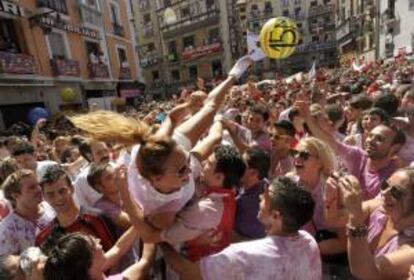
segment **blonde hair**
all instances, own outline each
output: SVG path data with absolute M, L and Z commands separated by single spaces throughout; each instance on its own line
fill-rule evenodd
M 128 145 L 141 143 L 145 142 L 150 131 L 148 125 L 141 121 L 132 118 L 126 117 L 120 114 L 110 111 L 98 110 L 100 111 L 91 112 L 86 114 L 69 117 L 73 124 L 91 137 L 97 140 L 107 142 L 113 142 L 122 143 Z
M 165 170 L 165 163 L 176 146 L 175 141 L 169 137 L 160 138 L 154 136 L 149 126 L 144 122 L 131 118 L 126 117 L 120 114 L 108 111 L 96 111 L 87 114 L 75 116 L 70 118 L 73 124 L 94 139 L 106 142 L 115 142 L 128 145 L 139 144 L 141 145 L 136 161 L 137 166 L 142 176 L 148 179 L 153 175 L 161 175 Z
M 302 139 L 301 139 L 298 145 L 300 145 L 309 150 L 313 155 L 317 156 L 320 160 L 322 165 L 322 169 L 321 171 L 323 176 L 328 177 L 330 176 L 334 169 L 335 165 L 335 159 L 333 155 L 333 153 L 329 146 L 322 141 L 314 137 L 306 137 Z

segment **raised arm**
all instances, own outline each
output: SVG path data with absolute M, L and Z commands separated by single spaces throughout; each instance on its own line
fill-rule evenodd
M 106 260 L 104 264 L 103 271 L 105 271 L 115 265 L 126 253 L 131 247 L 134 241 L 136 240 L 137 236 L 137 231 L 133 228 L 135 227 L 130 227 L 118 240 L 115 244 L 110 250 L 105 253 L 105 258 Z
M 210 130 L 208 136 L 207 136 L 194 147 L 191 152 L 195 155 L 196 155 L 197 159 L 201 162 L 209 157 L 209 156 L 213 151 L 214 147 L 219 144 L 222 138 L 223 126 L 221 122 L 217 121 L 213 125 Z
M 250 144 L 251 143 L 246 143 L 243 139 L 242 140 L 238 132 L 240 128 L 238 124 L 232 121 L 228 120 L 222 120 L 223 125 L 224 127 L 229 133 L 234 143 L 241 154 L 242 154 L 249 148 Z
M 315 118 L 313 118 L 310 112 L 308 103 L 303 101 L 299 101 L 295 102 L 294 107 L 298 109 L 300 115 L 305 121 L 313 136 L 318 138 L 328 144 L 334 152 L 337 152 L 337 141 L 331 133 L 322 129 Z
M 252 62 L 248 55 L 238 60 L 229 73 L 229 76 L 221 83 L 210 92 L 201 110 L 194 115 L 189 119 L 177 127 L 177 132 L 182 134 L 190 140 L 193 146 L 195 145 L 201 136 L 211 125 L 216 114 L 223 102 L 227 93 L 236 80 L 245 72 Z
M 155 244 L 144 243 L 143 252 L 143 254 L 140 260 L 136 263 L 127 268 L 122 274 L 123 279 L 126 280 L 141 280 L 148 279 L 148 274 L 151 268 L 155 258 L 156 248 L 157 248 Z

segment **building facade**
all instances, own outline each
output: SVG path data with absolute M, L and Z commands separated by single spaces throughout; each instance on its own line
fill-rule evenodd
M 278 1 L 256 0 L 252 1 L 242 0 L 237 1 L 237 14 L 239 30 L 240 30 L 239 40 L 245 40 L 247 30 L 259 35 L 261 28 L 265 22 L 271 18 L 282 16 L 290 18 L 296 22 L 301 38 L 294 54 L 287 59 L 279 60 L 265 59 L 263 62 L 255 64 L 255 70 L 257 75 L 273 78 L 275 72 L 287 74 L 308 70 L 312 65 L 314 60 L 320 66 L 332 66 L 336 65 L 337 51 L 335 25 L 335 0 L 314 1 L 296 0 L 282 0 Z M 245 43 L 240 46 L 245 49 Z M 244 52 L 241 48 L 239 52 Z
M 93 0 L 66 1 L 62 0 L 32 0 L 8 1 L 2 0 L 0 4 L 0 84 L 1 88 L 0 99 L 0 128 L 5 128 L 17 121 L 27 122 L 27 114 L 33 107 L 46 107 L 52 114 L 67 109 L 74 109 L 84 107 L 89 99 L 101 102 L 103 106 L 108 107 L 104 100 L 123 94 L 130 98 L 138 94 L 136 85 L 137 73 L 137 64 L 132 37 L 133 29 L 130 24 L 131 12 L 129 1 Z
M 413 22 L 414 14 L 414 1 L 410 0 L 406 1 L 388 1 L 380 0 L 380 21 L 379 28 L 380 26 L 379 53 L 380 57 L 385 58 L 389 58 L 399 54 L 399 53 L 404 52 L 412 53 L 414 46 L 414 26 Z
M 234 6 L 235 0 L 190 0 L 186 1 L 176 0 L 163 0 L 151 1 L 141 0 L 136 2 L 134 9 L 137 32 L 138 49 L 139 57 L 148 89 L 147 94 L 152 95 L 159 95 L 165 97 L 177 92 L 181 87 L 194 85 L 197 77 L 203 78 L 207 81 L 220 76 L 231 66 L 235 52 L 235 43 L 231 44 L 232 31 L 235 26 L 231 24 L 234 17 L 234 10 L 230 10 Z

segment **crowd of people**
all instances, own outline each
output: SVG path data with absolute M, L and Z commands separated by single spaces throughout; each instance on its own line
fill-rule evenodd
M 62 280 L 77 279 L 352 279 L 414 279 L 414 65 L 406 56 L 387 61 L 379 60 L 354 70 L 349 63 L 335 69 L 319 69 L 313 75 L 299 74 L 288 79 L 278 76 L 273 80 L 258 81 L 251 76 L 241 83 L 254 62 L 247 56 L 237 61 L 226 77 L 209 90 L 199 78 L 193 88 L 168 101 L 143 104 L 141 108 L 120 112 L 98 110 L 47 120 L 40 119 L 33 128 L 9 130 L 0 140 L 0 279 Z

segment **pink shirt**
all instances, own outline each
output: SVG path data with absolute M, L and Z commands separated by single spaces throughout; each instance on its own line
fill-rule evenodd
M 338 155 L 347 169 L 349 173 L 357 177 L 361 185 L 363 192 L 363 196 L 364 200 L 373 199 L 379 194 L 380 190 L 380 186 L 384 180 L 387 180 L 398 167 L 396 163 L 392 161 L 385 167 L 377 171 L 373 171 L 369 169 L 368 162 L 368 157 L 366 153 L 359 148 L 341 143 L 337 141 L 336 148 L 337 146 Z
M 257 240 L 253 241 L 237 243 L 231 245 L 219 253 L 201 259 L 200 264 L 201 273 L 204 280 L 219 280 L 224 279 L 229 280 L 233 279 L 242 280 L 267 280 L 282 279 L 291 280 L 296 279 L 317 280 L 321 280 L 321 262 L 319 250 L 317 243 L 311 235 L 303 231 L 299 231 L 297 235 L 292 237 L 270 236 Z

